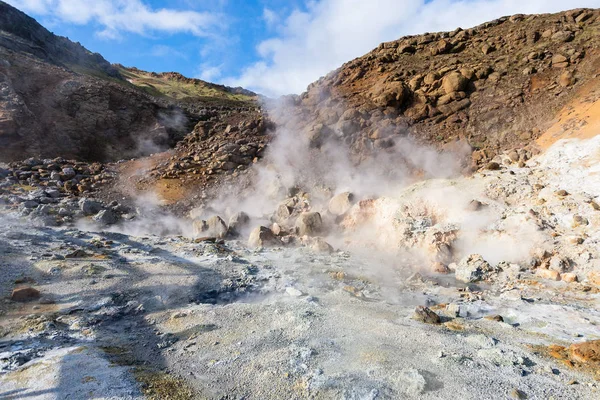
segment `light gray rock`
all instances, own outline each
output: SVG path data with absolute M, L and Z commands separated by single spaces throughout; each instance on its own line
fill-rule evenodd
M 118 215 L 111 210 L 110 209 L 106 209 L 101 211 L 93 217 L 94 221 L 98 222 L 103 225 L 112 225 L 118 222 L 119 218 Z
M 281 242 L 273 232 L 268 228 L 263 226 L 259 226 L 254 229 L 251 233 L 249 237 L 248 244 L 251 247 L 259 247 L 276 246 L 281 244 Z
M 76 176 L 76 173 L 74 169 L 69 167 L 65 168 L 63 168 L 62 171 L 63 175 L 68 179 L 70 179 Z
M 79 202 L 79 207 L 83 214 L 87 216 L 98 214 L 103 208 L 103 206 L 100 202 L 86 198 L 82 198 Z
M 455 275 L 456 279 L 465 282 L 477 282 L 488 278 L 491 273 L 496 270 L 489 265 L 480 254 L 472 254 L 462 259 L 455 267 Z
M 226 236 L 228 229 L 227 225 L 220 216 L 214 216 L 206 220 L 197 219 L 193 221 L 194 236 L 198 237 L 203 236 L 207 236 L 219 238 L 223 238 Z
M 250 217 L 244 212 L 238 212 L 232 216 L 229 220 L 228 229 L 228 234 L 235 237 L 240 235 L 243 230 L 247 227 L 250 221 Z
M 39 204 L 40 203 L 34 200 L 27 200 L 22 203 L 22 204 L 24 208 L 29 209 L 33 209 L 37 207 L 38 207 Z

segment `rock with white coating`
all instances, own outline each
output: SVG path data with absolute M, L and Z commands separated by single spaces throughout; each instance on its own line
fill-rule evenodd
M 491 267 L 489 263 L 485 261 L 481 255 L 477 254 L 472 254 L 462 259 L 455 267 L 455 275 L 456 279 L 467 283 L 480 281 L 489 278 L 491 273 L 495 271 L 495 269 Z
M 98 213 L 103 209 L 103 205 L 101 203 L 91 199 L 85 198 L 81 198 L 83 199 L 80 199 L 78 204 L 80 209 L 83 213 L 84 215 L 89 216 L 94 215 Z

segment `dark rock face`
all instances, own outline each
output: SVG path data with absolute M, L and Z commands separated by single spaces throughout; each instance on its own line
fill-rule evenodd
M 188 129 L 185 123 L 172 128 L 165 122 L 179 117 L 186 123 L 188 119 L 182 110 L 157 104 L 147 95 L 131 88 L 107 81 L 73 73 L 61 67 L 53 65 L 25 54 L 15 53 L 0 46 L 0 56 L 4 61 L 0 66 L 0 90 L 9 95 L 0 97 L 0 160 L 8 161 L 34 156 L 44 158 L 62 157 L 93 161 L 110 161 L 147 153 L 149 149 L 167 148 Z

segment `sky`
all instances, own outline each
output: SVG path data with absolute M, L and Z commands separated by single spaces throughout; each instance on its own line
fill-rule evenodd
M 443 0 L 154 0 L 4 0 L 35 18 L 52 32 L 80 43 L 90 50 L 102 54 L 108 61 L 155 72 L 177 71 L 187 76 L 232 86 L 241 86 L 268 96 L 301 93 L 312 82 L 348 61 L 372 50 L 381 42 L 395 40 L 405 35 L 468 28 L 504 15 L 555 12 L 581 7 L 600 7 L 600 0 Z

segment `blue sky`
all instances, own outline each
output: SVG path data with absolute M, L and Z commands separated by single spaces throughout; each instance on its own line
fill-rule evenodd
M 394 40 L 404 35 L 453 29 L 459 26 L 467 28 L 498 17 L 518 13 L 555 12 L 578 7 L 600 7 L 600 0 L 570 0 L 567 5 L 561 0 L 274 0 L 4 0 L 34 17 L 53 32 L 79 42 L 92 51 L 99 52 L 109 61 L 150 71 L 177 71 L 187 76 L 235 86 L 242 86 L 270 96 L 301 92 L 310 83 L 338 66 L 375 48 L 380 42 Z

